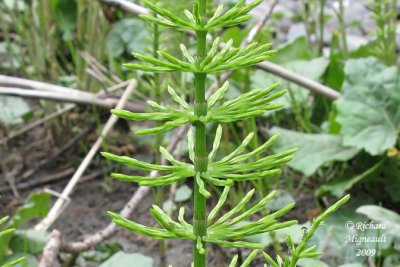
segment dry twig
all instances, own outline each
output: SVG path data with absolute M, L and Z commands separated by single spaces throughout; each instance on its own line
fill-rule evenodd
M 105 109 L 110 109 L 114 107 L 118 102 L 118 98 L 100 98 L 93 94 L 85 92 L 80 93 L 72 92 L 68 93 L 62 92 L 58 92 L 39 90 L 31 90 L 18 87 L 4 87 L 0 86 L 0 94 L 14 96 L 18 96 L 30 98 L 46 99 L 49 100 L 57 101 L 74 103 L 78 104 L 95 105 Z M 144 104 L 140 102 L 135 102 L 131 101 L 127 103 L 125 109 L 133 111 L 144 111 Z
M 69 104 L 67 105 L 61 109 L 47 115 L 46 116 L 31 123 L 14 132 L 12 132 L 8 136 L 3 138 L 4 139 L 0 139 L 0 145 L 4 144 L 11 140 L 12 139 L 41 125 L 52 119 L 61 115 L 75 108 L 77 106 L 74 104 Z M 126 81 L 124 81 L 120 83 L 110 87 L 104 90 L 99 91 L 96 95 L 97 96 L 102 96 L 108 93 L 114 92 L 114 91 L 127 86 L 130 82 L 130 80 Z M 10 81 L 15 81 L 14 77 L 8 76 L 1 76 L 4 82 L 8 79 L 12 79 L 7 83 L 10 83 Z M 6 77 L 7 79 L 3 78 Z
M 50 236 L 50 239 L 46 245 L 43 251 L 43 254 L 41 260 L 39 264 L 39 267 L 54 267 L 54 263 L 56 259 L 60 249 L 61 241 L 61 233 L 57 230 L 53 230 Z

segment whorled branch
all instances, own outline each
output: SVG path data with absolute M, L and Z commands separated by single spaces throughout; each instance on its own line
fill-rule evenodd
M 193 108 L 169 86 L 168 91 L 174 101 L 179 105 L 179 109 L 165 106 L 158 104 L 153 101 L 146 101 L 154 110 L 154 112 L 142 113 L 138 113 L 122 110 L 112 110 L 113 114 L 121 118 L 138 121 L 148 120 L 159 121 L 166 121 L 162 125 L 152 128 L 135 131 L 137 135 L 153 134 L 161 133 L 181 126 L 187 123 L 195 123 L 199 121 L 203 123 L 214 122 L 230 122 L 252 118 L 262 115 L 268 111 L 276 110 L 282 108 L 283 104 L 276 102 L 277 99 L 286 93 L 286 90 L 279 89 L 281 83 L 276 83 L 265 89 L 255 89 L 236 98 L 225 102 L 222 104 L 218 104 L 226 95 L 229 86 L 229 82 L 225 82 L 214 94 L 212 94 L 207 102 L 207 114 L 200 116 L 196 115 Z
M 245 212 L 240 213 L 250 201 L 254 193 L 254 189 L 249 192 L 234 208 L 223 215 L 214 222 L 213 221 L 220 211 L 229 193 L 230 187 L 226 186 L 217 204 L 208 216 L 208 231 L 207 236 L 201 237 L 200 240 L 208 242 L 215 243 L 224 247 L 244 247 L 254 249 L 261 249 L 265 246 L 258 243 L 243 241 L 243 239 L 250 236 L 264 233 L 288 227 L 298 223 L 295 220 L 283 222 L 277 220 L 294 208 L 294 204 L 290 204 L 279 210 L 273 213 L 264 215 L 255 222 L 246 222 L 244 221 L 257 213 L 265 209 L 267 202 L 275 195 L 274 191 L 249 208 Z M 178 238 L 192 240 L 196 241 L 197 237 L 193 234 L 193 226 L 187 223 L 184 218 L 185 209 L 182 206 L 179 211 L 178 222 L 174 220 L 161 209 L 154 204 L 150 211 L 153 217 L 162 228 L 156 227 L 149 227 L 127 219 L 115 213 L 109 212 L 108 214 L 113 218 L 113 222 L 125 228 L 156 239 L 165 239 Z M 201 247 L 201 242 L 198 242 L 198 246 Z
M 135 176 L 117 173 L 113 173 L 112 177 L 123 181 L 136 182 L 143 186 L 158 186 L 171 184 L 194 176 L 196 182 L 204 196 L 210 197 L 210 193 L 205 189 L 204 182 L 205 181 L 216 186 L 231 186 L 234 181 L 239 181 L 261 179 L 279 175 L 281 166 L 292 159 L 297 149 L 293 149 L 276 154 L 261 157 L 253 162 L 251 159 L 261 155 L 278 140 L 279 135 L 275 135 L 258 148 L 250 152 L 243 153 L 253 138 L 254 133 L 250 133 L 236 149 L 226 156 L 216 161 L 215 158 L 221 141 L 222 133 L 222 127 L 218 126 L 213 144 L 213 148 L 208 157 L 208 170 L 204 172 L 196 172 L 194 165 L 195 160 L 194 145 L 194 134 L 192 129 L 189 130 L 187 137 L 189 154 L 192 164 L 183 162 L 177 160 L 164 148 L 160 146 L 160 152 L 170 163 L 170 165 L 165 165 L 153 164 L 141 161 L 125 156 L 119 156 L 105 152 L 101 152 L 104 157 L 134 169 L 140 169 L 148 171 L 156 171 L 166 173 L 156 178 L 147 176 L 135 175 Z

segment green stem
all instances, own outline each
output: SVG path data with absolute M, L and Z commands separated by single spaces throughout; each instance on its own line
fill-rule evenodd
M 303 20 L 305 24 L 306 35 L 308 44 L 310 48 L 311 50 L 312 48 L 312 39 L 311 41 L 312 30 L 310 25 L 311 21 L 311 15 L 310 13 L 311 3 L 307 1 L 303 0 L 302 1 L 303 12 L 302 13 Z
M 334 204 L 323 213 L 313 220 L 313 222 L 311 226 L 306 232 L 306 233 L 303 237 L 303 238 L 295 250 L 295 251 L 290 252 L 292 253 L 292 258 L 289 267 L 296 267 L 297 263 L 300 259 L 301 258 L 301 254 L 307 246 L 308 242 L 314 234 L 317 229 L 322 222 L 332 213 L 347 202 L 350 197 L 350 195 L 346 195 L 341 199 Z
M 198 172 L 203 172 L 207 171 L 208 160 L 206 148 L 206 127 L 204 123 L 200 122 L 195 122 L 195 170 Z M 200 192 L 197 183 L 195 183 L 194 198 L 194 208 L 195 212 L 194 217 L 194 232 L 196 236 L 207 236 L 206 205 L 206 199 Z M 206 74 L 195 74 L 196 95 L 195 102 L 195 113 L 199 116 L 205 115 L 207 111 L 206 106 L 204 88 Z M 194 267 L 201 267 L 205 266 L 205 254 L 200 254 L 197 249 L 196 246 L 197 241 L 195 241 L 194 254 Z M 205 249 L 205 244 L 203 241 L 203 246 Z
M 389 39 L 388 43 L 390 47 L 388 53 L 387 53 L 389 65 L 395 65 L 397 61 L 396 53 L 397 41 L 396 43 L 397 23 L 397 0 L 392 0 L 390 5 L 388 9 L 391 15 L 388 25 L 389 29 L 388 28 L 389 34 Z
M 206 125 L 199 121 L 194 124 L 195 128 L 195 161 L 194 165 L 195 171 L 201 173 L 207 171 L 208 165 L 208 159 L 206 145 Z M 193 222 L 194 234 L 201 237 L 207 235 L 206 201 L 206 199 L 200 192 L 197 184 L 195 181 L 194 192 L 194 218 Z M 205 85 L 207 74 L 201 73 L 194 73 L 195 79 L 194 83 L 195 87 L 194 107 L 195 115 L 199 116 L 205 116 L 207 113 L 207 106 L 205 92 Z M 206 41 L 207 31 L 197 31 L 197 56 L 199 61 L 204 58 L 206 54 Z M 199 250 L 196 248 L 197 240 L 195 240 L 193 245 L 194 255 L 194 267 L 206 267 L 206 252 L 200 254 Z M 203 17 L 206 13 L 207 0 L 199 0 L 199 12 Z M 201 242 L 205 252 L 206 250 L 206 242 Z
M 344 0 L 339 0 L 339 20 L 341 37 L 343 54 L 345 59 L 347 59 L 348 55 L 347 37 L 346 32 L 345 15 L 344 4 Z
M 194 167 L 195 171 L 201 173 L 207 171 L 208 164 L 206 134 L 206 125 L 198 120 L 194 125 L 195 127 L 195 141 L 194 148 L 195 158 Z M 207 236 L 206 198 L 200 193 L 199 187 L 195 181 L 194 192 L 194 207 L 193 230 L 196 237 Z M 206 82 L 207 74 L 203 73 L 194 73 L 194 79 L 195 92 L 194 97 L 194 112 L 198 117 L 207 115 L 206 89 Z M 206 56 L 206 43 L 207 31 L 197 31 L 197 57 L 199 61 Z M 202 255 L 196 247 L 197 243 L 197 239 L 193 243 L 194 267 L 206 267 L 206 243 L 202 242 L 204 252 Z M 207 0 L 199 0 L 199 12 L 203 18 L 206 13 Z
M 159 58 L 158 51 L 159 51 L 160 35 L 160 30 L 158 24 L 153 24 L 153 44 L 152 42 L 153 48 L 153 57 Z M 157 104 L 161 104 L 162 100 L 161 99 L 161 86 L 160 77 L 159 73 L 154 73 L 154 81 L 155 97 Z M 160 240 L 159 246 L 160 252 L 161 264 L 165 265 L 166 255 L 167 250 L 168 246 L 167 240 Z M 165 198 L 164 191 L 160 188 L 155 188 L 155 197 L 157 205 L 161 206 Z M 162 144 L 163 138 L 163 134 L 159 132 L 156 136 L 155 145 L 154 151 L 156 152 Z M 161 153 L 155 153 L 155 164 L 161 164 Z M 153 16 L 157 17 L 157 13 L 153 12 Z M 158 122 L 158 126 L 161 126 L 163 124 L 160 122 Z
M 324 34 L 325 16 L 324 8 L 325 6 L 325 1 L 327 0 L 321 0 L 320 3 L 319 23 L 319 55 L 321 56 L 323 55 L 324 39 Z
M 154 24 L 153 27 L 154 36 L 153 41 L 153 57 L 157 58 L 159 57 L 158 53 L 159 47 L 160 33 L 158 24 Z M 156 102 L 161 105 L 161 88 L 160 77 L 158 73 L 154 73 L 154 82 L 155 90 Z M 155 151 L 159 151 L 158 150 L 162 143 L 163 135 L 160 133 L 156 135 L 156 147 Z M 160 164 L 161 162 L 161 154 L 157 153 L 156 154 L 156 164 Z M 157 14 L 152 14 L 157 18 Z

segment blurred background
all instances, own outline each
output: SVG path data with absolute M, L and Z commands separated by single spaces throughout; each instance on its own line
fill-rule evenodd
M 115 258 L 139 262 L 141 266 L 189 266 L 191 259 L 191 242 L 177 241 L 162 243 L 123 230 L 106 232 L 110 235 L 88 246 L 87 241 L 111 222 L 105 211 L 119 211 L 125 207 L 126 215 L 150 226 L 153 222 L 148 210 L 154 201 L 171 214 L 176 214 L 179 206 L 186 206 L 190 216 L 192 184 L 177 184 L 161 189 L 144 190 L 134 184 L 112 181 L 109 174 L 122 168 L 101 157 L 100 151 L 129 156 L 149 162 L 160 162 L 158 147 L 177 143 L 173 152 L 176 157 L 187 158 L 187 142 L 178 133 L 140 137 L 133 134 L 134 129 L 146 128 L 148 123 L 111 119 L 109 110 L 117 105 L 132 111 L 145 111 L 147 99 L 170 105 L 166 89 L 169 83 L 187 100 L 192 96 L 192 75 L 177 73 L 157 74 L 127 71 L 121 64 L 136 61 L 131 52 L 152 54 L 161 49 L 180 57 L 179 43 L 183 43 L 192 51 L 196 42 L 189 34 L 156 26 L 142 20 L 139 15 L 147 11 L 141 1 L 114 0 L 1 0 L 0 5 L 0 217 L 11 216 L 2 229 L 17 228 L 16 232 L 0 242 L 0 265 L 24 255 L 28 259 L 18 266 L 39 266 L 41 255 L 52 229 L 58 229 L 63 237 L 63 246 L 53 266 L 125 266 L 115 264 Z M 300 222 L 288 230 L 253 238 L 281 256 L 287 254 L 286 235 L 290 233 L 297 242 L 302 239 L 302 228 L 338 198 L 350 193 L 352 198 L 347 205 L 331 216 L 311 241 L 325 254 L 322 258 L 301 262 L 300 266 L 383 267 L 400 266 L 400 94 L 399 62 L 400 32 L 399 24 L 400 2 L 393 0 L 267 0 L 255 10 L 253 19 L 242 25 L 213 33 L 237 46 L 251 39 L 260 43 L 271 43 L 277 53 L 267 62 L 231 73 L 228 100 L 254 88 L 265 88 L 278 81 L 289 91 L 281 100 L 286 106 L 278 112 L 268 113 L 257 119 L 224 125 L 222 152 L 229 153 L 250 131 L 258 132 L 249 149 L 257 147 L 275 133 L 281 133 L 281 138 L 270 153 L 298 147 L 296 158 L 285 167 L 281 177 L 238 185 L 227 201 L 232 206 L 253 186 L 259 198 L 277 189 L 277 195 L 266 209 L 275 210 L 295 201 L 297 206 L 290 216 Z M 213 246 L 209 266 L 223 266 L 233 254 L 247 255 L 249 251 L 223 250 Z M 191 7 L 191 1 L 173 0 L 165 1 L 153 1 L 173 9 L 176 15 Z M 385 229 L 357 229 L 357 223 L 372 222 L 373 227 L 385 225 Z M 224 79 L 224 73 L 209 78 L 209 86 Z M 209 1 L 209 11 L 214 10 L 219 3 Z M 214 124 L 210 129 L 210 145 L 216 128 Z M 232 6 L 236 1 L 222 0 L 226 7 Z M 46 215 L 52 219 L 41 225 Z M 360 237 L 382 238 L 368 241 Z M 212 193 L 221 194 L 216 187 Z

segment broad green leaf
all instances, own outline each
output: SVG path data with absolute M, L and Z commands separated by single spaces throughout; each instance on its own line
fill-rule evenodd
M 354 185 L 372 174 L 382 165 L 383 161 L 380 161 L 367 170 L 361 174 L 351 177 L 344 176 L 343 178 L 334 180 L 331 182 L 321 186 L 317 191 L 316 190 L 317 195 L 322 196 L 328 194 L 333 195 L 339 197 L 343 196 L 347 190 L 351 189 Z
M 350 52 L 349 56 L 354 59 L 357 58 L 365 58 L 371 56 L 373 56 L 374 52 L 372 51 L 378 47 L 378 43 L 375 39 L 374 41 L 368 43 L 359 47 L 359 48 L 355 50 Z
M 30 108 L 26 102 L 25 101 L 25 100 L 19 97 L 9 96 L 0 96 L 0 124 L 2 123 L 6 125 L 10 125 L 22 123 L 24 121 L 23 118 L 26 115 L 30 112 L 31 112 Z
M 360 207 L 356 210 L 357 212 L 365 215 L 372 220 L 375 224 L 378 223 L 384 225 L 386 224 L 386 229 L 381 229 L 382 233 L 389 234 L 395 237 L 400 241 L 400 215 L 395 212 L 385 208 L 379 206 L 373 205 L 365 205 Z
M 330 267 L 327 264 L 319 260 L 315 259 L 303 258 L 305 259 L 300 259 L 297 265 L 300 267 Z
M 400 262 L 400 253 L 397 255 L 390 255 L 386 257 L 385 258 L 384 263 L 382 267 L 388 267 L 399 266 Z
M 304 77 L 306 77 L 316 81 L 320 80 L 329 66 L 329 60 L 323 57 L 319 57 L 321 58 L 316 58 L 309 61 L 302 60 L 296 61 L 291 62 L 284 65 L 284 67 Z M 284 88 L 286 86 L 290 91 L 290 95 L 288 92 L 284 97 L 289 106 L 294 100 L 300 105 L 304 104 L 305 106 L 307 103 L 307 99 L 310 93 L 310 91 L 296 84 L 292 83 L 282 80 Z
M 126 266 L 133 267 L 152 267 L 154 266 L 154 262 L 152 258 L 143 255 L 139 253 L 128 254 L 120 251 L 115 254 L 109 259 L 105 262 L 100 265 L 99 267 L 122 267 Z
M 349 263 L 351 264 L 346 264 L 338 266 L 339 267 L 364 267 L 366 266 L 360 263 Z
M 33 254 L 38 254 L 42 252 L 49 239 L 48 233 L 44 231 L 40 231 L 32 229 L 26 230 L 17 230 L 10 241 L 9 247 L 15 252 L 23 252 Z
M 323 57 L 319 57 L 308 61 L 304 60 L 299 60 L 287 63 L 287 64 L 283 65 L 296 73 L 314 80 L 317 80 L 321 78 L 325 72 L 329 64 L 329 60 L 328 59 Z
M 271 237 L 271 233 L 265 233 L 244 238 L 244 240 L 251 242 L 258 243 L 267 246 L 273 245 L 275 241 L 274 240 L 275 240 L 281 243 L 285 243 L 287 239 L 287 236 L 290 235 L 294 243 L 296 244 L 300 243 L 303 237 L 302 225 L 296 224 L 295 225 L 274 231 L 274 239 Z
M 306 37 L 302 36 L 292 41 L 281 45 L 276 48 L 279 51 L 269 60 L 275 63 L 282 64 L 288 63 L 297 60 L 309 60 L 312 58 L 311 55 Z
M 337 90 L 340 90 L 343 84 L 345 78 L 344 69 L 344 64 L 342 56 L 342 53 L 336 53 L 338 54 L 333 54 L 330 56 L 330 60 L 329 65 L 327 68 L 326 73 L 324 76 L 324 83 L 328 86 Z
M 280 132 L 281 136 L 273 148 L 275 152 L 281 152 L 291 148 L 299 148 L 298 152 L 295 154 L 295 158 L 288 163 L 289 166 L 307 176 L 311 175 L 320 167 L 326 163 L 334 161 L 345 161 L 352 158 L 357 154 L 358 150 L 354 148 L 342 146 L 341 137 L 327 134 L 306 134 L 275 127 L 270 130 L 271 134 L 276 134 Z
M 78 19 L 78 8 L 76 0 L 58 0 L 55 7 L 55 14 L 56 12 L 55 18 L 56 24 L 62 33 L 63 40 L 67 41 L 73 39 L 73 32 L 76 28 L 77 23 Z
M 190 199 L 192 195 L 192 190 L 186 185 L 181 185 L 177 190 L 175 194 L 175 198 L 173 199 L 177 202 L 180 202 L 185 201 Z
M 113 57 L 121 56 L 124 52 L 133 53 L 131 52 L 143 53 L 148 45 L 146 39 L 149 35 L 144 22 L 142 20 L 134 18 L 125 18 L 113 24 L 107 36 L 107 40 L 106 41 L 109 52 Z
M 233 41 L 233 46 L 238 47 L 239 47 L 241 43 L 246 37 L 248 33 L 248 30 L 244 30 L 238 27 L 231 27 L 225 31 L 221 39 L 224 42 L 228 42 L 231 38 Z
M 50 207 L 50 195 L 47 193 L 42 192 L 38 193 L 32 193 L 26 200 L 24 205 L 18 209 L 14 216 L 10 219 L 8 224 L 6 225 L 4 229 L 18 229 L 22 223 L 27 222 L 32 219 L 38 217 L 42 217 L 46 215 Z M 1 262 L 2 253 L 4 254 L 5 251 L 7 251 L 9 242 L 12 236 L 6 236 L 0 244 L 0 260 Z
M 345 68 L 346 78 L 343 88 L 343 97 L 336 102 L 338 111 L 337 120 L 341 125 L 341 133 L 344 145 L 352 146 L 365 150 L 372 155 L 381 155 L 388 149 L 394 147 L 398 138 L 400 131 L 400 81 L 397 68 L 393 67 L 388 68 L 381 62 L 375 58 L 370 57 L 348 61 Z
M 284 207 L 289 204 L 294 203 L 295 203 L 295 201 L 293 197 L 288 191 L 284 190 L 278 190 L 280 189 L 274 191 L 276 192 L 275 194 L 267 203 L 268 210 L 269 209 L 273 211 L 276 211 Z
M 15 215 L 11 217 L 9 224 L 8 223 L 7 228 L 13 228 L 18 229 L 21 224 L 30 220 L 34 218 L 47 216 L 46 215 L 50 207 L 50 196 L 48 193 L 41 192 L 37 193 L 32 193 L 26 200 L 23 206 L 18 209 Z
M 364 256 L 357 256 L 357 250 L 361 248 L 372 249 L 376 249 L 378 244 L 380 249 L 386 249 L 392 246 L 392 237 L 387 235 L 387 242 L 379 243 L 364 242 L 359 245 L 355 242 L 349 242 L 348 239 L 354 236 L 365 237 L 372 237 L 384 234 L 380 229 L 380 231 L 369 229 L 363 231 L 357 230 L 353 227 L 346 226 L 350 222 L 354 223 L 354 225 L 359 222 L 367 222 L 365 216 L 356 212 L 357 207 L 364 203 L 372 203 L 374 200 L 367 195 L 358 195 L 358 198 L 353 198 L 344 206 L 328 217 L 325 223 L 319 227 L 310 241 L 308 245 L 317 245 L 317 251 L 323 251 L 324 253 L 323 258 L 326 263 L 333 267 L 339 266 L 341 264 L 361 262 L 366 262 L 368 257 Z

